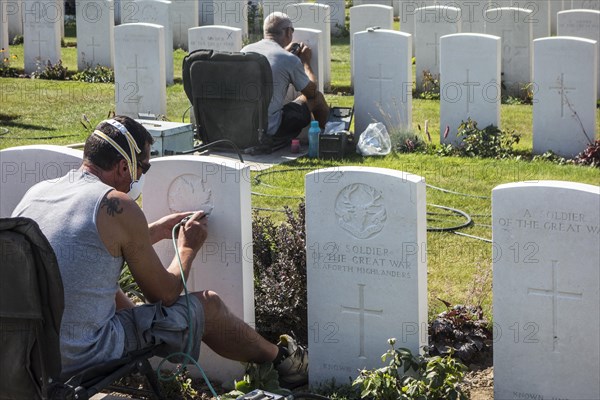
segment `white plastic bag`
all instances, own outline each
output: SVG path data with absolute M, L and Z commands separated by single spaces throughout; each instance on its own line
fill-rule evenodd
M 378 122 L 369 124 L 365 131 L 361 133 L 357 146 L 357 153 L 358 153 L 364 156 L 381 155 L 386 155 L 390 153 L 391 149 L 391 141 L 385 125 L 382 123 Z

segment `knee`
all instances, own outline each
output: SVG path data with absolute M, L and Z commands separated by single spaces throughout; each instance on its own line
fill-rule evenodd
M 220 297 L 216 292 L 209 290 L 205 290 L 205 291 L 193 293 L 200 301 L 203 307 L 205 315 L 207 319 L 211 319 L 227 311 L 227 307 L 226 306 Z

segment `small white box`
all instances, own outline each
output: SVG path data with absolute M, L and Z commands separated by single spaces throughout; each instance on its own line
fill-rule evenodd
M 136 119 L 136 121 L 143 125 L 153 137 L 154 141 L 151 150 L 151 157 L 159 157 L 167 155 L 174 155 L 182 152 L 191 150 L 194 146 L 194 137 L 193 128 L 191 124 L 165 121 Z

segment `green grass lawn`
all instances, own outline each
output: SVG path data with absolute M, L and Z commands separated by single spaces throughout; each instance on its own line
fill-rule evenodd
M 475 224 L 460 232 L 485 239 L 491 239 L 491 206 L 489 198 L 492 188 L 503 183 L 547 179 L 572 181 L 600 185 L 600 173 L 598 169 L 521 160 L 490 160 L 417 154 L 392 154 L 385 157 L 363 158 L 353 154 L 338 162 L 303 159 L 275 168 L 260 176 L 253 186 L 252 203 L 254 207 L 280 210 L 285 205 L 295 207 L 304 194 L 304 175 L 310 170 L 331 166 L 355 165 L 396 169 L 423 176 L 428 184 L 469 195 L 450 194 L 431 188 L 427 188 L 427 203 L 459 209 L 471 215 Z M 110 84 L 90 84 L 71 81 L 51 81 L 9 78 L 0 78 L 0 149 L 15 146 L 38 143 L 64 144 L 83 142 L 88 134 L 80 123 L 83 113 L 94 123 L 104 119 L 114 107 L 114 86 Z M 451 233 L 429 232 L 428 237 L 428 261 L 429 313 L 431 317 L 445 308 L 438 298 L 454 303 L 482 303 L 487 318 L 491 318 L 491 244 L 481 240 Z M 349 70 L 349 49 L 348 38 L 340 38 L 332 42 L 332 91 L 325 96 L 332 105 L 352 106 Z M 532 107 L 528 105 L 501 105 L 501 125 L 503 129 L 514 130 L 523 136 L 517 148 L 524 153 L 532 151 Z M 173 121 L 181 121 L 188 104 L 181 82 L 181 66 L 185 51 L 177 50 L 174 57 L 176 83 L 167 90 L 167 117 Z M 415 133 L 429 121 L 429 129 L 434 143 L 439 143 L 439 101 L 414 99 L 412 128 Z M 462 219 L 429 205 L 429 226 L 446 226 L 461 223 Z M 64 64 L 71 72 L 76 70 L 76 47 L 66 47 L 61 50 Z M 10 46 L 11 53 L 17 56 L 12 65 L 23 71 L 23 46 Z M 67 30 L 67 43 L 75 44 L 73 28 Z M 259 194 L 282 196 L 288 197 L 267 197 Z

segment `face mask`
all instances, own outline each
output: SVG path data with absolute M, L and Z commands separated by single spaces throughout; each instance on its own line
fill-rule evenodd
M 139 180 L 133 181 L 132 182 L 130 186 L 130 190 L 127 193 L 130 198 L 135 201 L 139 198 L 142 192 L 143 187 L 145 178 L 145 174 L 142 174 Z

